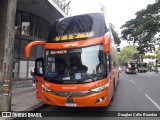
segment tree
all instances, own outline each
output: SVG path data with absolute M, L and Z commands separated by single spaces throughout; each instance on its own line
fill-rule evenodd
M 158 59 L 158 64 L 160 64 L 160 45 L 156 51 L 155 50 L 156 56 L 157 61 Z
M 156 55 L 145 55 L 145 57 L 143 58 L 154 59 L 156 58 Z
M 130 46 L 123 47 L 121 51 L 118 55 L 119 55 L 119 61 L 121 65 L 124 65 L 125 61 L 128 60 L 138 60 L 139 59 L 139 55 L 137 51 L 137 46 L 133 45 L 128 45 Z
M 123 29 L 122 32 L 122 37 L 124 40 L 131 41 L 134 43 L 138 43 L 139 45 L 140 46 L 136 49 L 142 53 L 146 53 L 144 52 L 155 50 L 155 44 L 158 42 L 160 42 L 160 40 L 159 38 L 153 39 L 155 35 L 159 32 L 160 32 L 160 0 L 158 0 L 156 3 L 148 5 L 146 9 L 142 9 L 141 11 L 136 12 L 136 18 L 128 21 L 123 25 L 122 25 L 121 29 Z
M 160 64 L 160 51 L 156 56 L 157 61 L 158 59 L 158 64 Z
M 118 34 L 115 30 L 115 28 L 113 24 L 111 23 L 109 23 L 109 27 L 112 33 L 115 43 L 115 44 L 119 45 L 121 42 L 120 38 L 119 38 Z

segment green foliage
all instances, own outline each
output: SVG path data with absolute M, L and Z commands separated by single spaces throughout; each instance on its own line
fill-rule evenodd
M 160 64 L 160 51 L 156 56 L 157 61 L 158 59 L 158 64 Z
M 115 43 L 115 44 L 119 45 L 121 42 L 117 32 L 115 31 L 114 26 L 111 22 L 109 25 L 109 26 L 113 36 Z
M 156 59 L 158 60 L 158 64 L 160 64 L 160 46 L 159 46 L 157 51 L 155 52 L 156 54 Z
M 120 28 L 124 29 L 122 31 L 122 38 L 125 40 L 129 41 L 133 41 L 133 43 L 138 43 L 139 45 L 140 46 L 136 49 L 142 53 L 146 53 L 144 52 L 155 50 L 155 48 L 154 44 L 160 41 L 157 40 L 159 39 L 153 39 L 154 36 L 159 32 L 160 32 L 160 0 L 157 1 L 159 2 L 149 5 L 148 5 L 146 9 L 142 9 L 141 11 L 136 12 L 136 18 L 128 21 Z
M 154 59 L 157 57 L 155 55 L 145 55 L 145 57 L 143 58 Z
M 158 51 L 160 51 L 160 46 L 159 44 Z
M 119 56 L 119 63 L 122 65 L 124 65 L 125 61 L 128 60 L 135 60 L 139 59 L 139 55 L 137 51 L 137 46 L 133 45 L 128 45 L 130 46 L 127 46 L 123 48 L 122 49 L 120 53 L 118 54 Z

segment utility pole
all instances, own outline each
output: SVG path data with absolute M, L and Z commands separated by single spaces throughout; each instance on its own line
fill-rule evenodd
M 156 73 L 158 73 L 157 65 L 158 61 L 156 58 Z
M 11 88 L 12 83 L 13 63 L 12 64 L 13 58 L 14 45 L 15 33 L 14 31 L 15 27 L 15 20 L 16 12 L 17 0 L 1 0 L 0 3 L 0 27 L 1 25 L 0 30 L 0 98 L 0 111 L 11 111 L 11 92 L 12 86 Z
M 140 62 L 142 62 L 142 56 L 141 55 L 143 54 L 140 54 Z

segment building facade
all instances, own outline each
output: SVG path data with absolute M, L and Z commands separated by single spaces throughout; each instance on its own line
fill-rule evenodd
M 13 69 L 13 78 L 16 79 L 30 79 L 31 77 L 30 72 L 32 68 L 33 68 L 35 63 L 35 59 L 43 56 L 43 48 L 42 46 L 34 47 L 33 48 L 31 52 L 31 56 L 29 60 L 24 58 L 24 51 L 25 47 L 29 42 L 37 40 L 46 41 L 49 32 L 52 25 L 55 21 L 55 20 L 68 15 L 68 10 L 64 9 L 65 3 L 66 2 L 61 3 L 61 1 L 57 0 L 17 0 L 16 18 L 15 23 L 15 33 L 14 50 Z

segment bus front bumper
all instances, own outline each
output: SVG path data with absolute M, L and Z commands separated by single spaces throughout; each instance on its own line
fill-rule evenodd
M 77 97 L 78 96 L 74 97 L 68 97 L 68 98 L 64 96 L 58 96 L 50 92 L 47 92 L 43 91 L 44 99 L 44 101 L 42 101 L 46 104 L 58 106 L 76 107 L 97 107 L 108 106 L 110 102 L 110 97 L 108 93 L 108 89 L 106 89 L 102 91 L 97 93 L 93 93 L 89 95 Z

